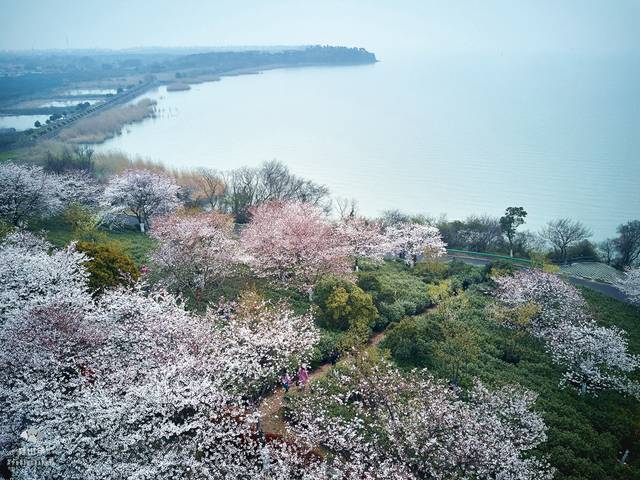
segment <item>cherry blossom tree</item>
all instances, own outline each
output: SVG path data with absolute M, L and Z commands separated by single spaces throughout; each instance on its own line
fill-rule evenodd
M 406 222 L 399 222 L 387 226 L 385 230 L 385 235 L 388 241 L 393 247 L 393 253 L 403 258 L 411 266 L 415 265 L 418 257 L 425 254 L 436 257 L 446 254 L 445 244 L 437 227 L 425 224 Z
M 35 166 L 18 165 L 11 162 L 0 163 L 0 217 L 11 224 L 17 226 L 35 216 L 46 217 L 61 211 L 62 205 L 60 198 L 61 185 L 56 176 L 45 173 L 41 167 Z
M 151 217 L 175 210 L 180 204 L 178 196 L 180 189 L 173 179 L 164 174 L 140 169 L 129 169 L 118 175 L 111 178 L 103 193 L 101 204 L 109 209 L 111 213 L 117 213 L 132 214 L 137 220 L 143 232 Z
M 164 285 L 183 293 L 188 293 L 198 298 L 202 290 L 212 285 L 218 285 L 233 269 L 239 255 L 238 242 L 233 236 L 233 222 L 231 217 L 217 212 L 191 214 L 170 214 L 159 217 L 155 220 L 151 236 L 158 241 L 158 246 L 151 256 L 154 269 Z
M 206 316 L 219 330 L 224 340 L 220 353 L 225 359 L 227 366 L 225 374 L 233 383 L 242 385 L 243 389 L 259 393 L 267 391 L 275 384 L 279 375 L 286 371 L 291 374 L 295 373 L 298 366 L 308 362 L 312 349 L 319 339 L 319 334 L 311 314 L 296 315 L 286 302 L 269 303 L 253 292 L 245 292 L 238 301 L 224 302 L 208 312 Z
M 85 255 L 76 251 L 73 244 L 64 249 L 52 249 L 51 245 L 42 239 L 29 233 L 19 232 L 8 235 L 0 246 L 0 319 L 0 325 L 17 312 L 49 304 L 54 300 L 67 304 L 80 306 L 87 302 L 87 287 L 88 275 L 83 266 L 87 259 Z
M 309 291 L 324 274 L 346 275 L 351 271 L 349 258 L 350 250 L 335 226 L 327 218 L 323 211 L 317 206 L 294 201 L 290 202 L 275 201 L 266 203 L 252 210 L 252 219 L 241 233 L 241 243 L 251 267 L 259 276 L 270 278 L 282 284 Z
M 497 276 L 494 280 L 497 285 L 496 297 L 508 306 L 515 307 L 529 303 L 535 303 L 538 307 L 538 314 L 531 319 L 530 327 L 535 335 L 543 336 L 547 329 L 556 327 L 565 322 L 580 324 L 584 322 L 587 315 L 588 307 L 585 300 L 577 289 L 563 280 L 557 275 L 535 269 L 531 270 L 521 270 L 512 275 Z
M 636 383 L 629 380 L 625 375 L 640 368 L 640 357 L 629 354 L 626 332 L 616 327 L 601 327 L 592 322 L 577 324 L 565 322 L 556 327 L 547 331 L 545 337 L 549 351 L 556 362 L 566 367 L 563 377 L 563 383 L 580 386 L 582 393 L 593 392 L 602 389 L 614 389 L 631 395 L 640 397 L 640 389 Z
M 297 317 L 282 304 L 272 306 L 246 301 L 220 307 L 218 312 L 202 317 L 185 312 L 179 299 L 161 290 L 149 295 L 140 287 L 110 291 L 82 308 L 58 303 L 23 311 L 7 323 L 0 333 L 0 428 L 10 436 L 6 449 L 16 479 L 53 479 L 80 478 L 95 479 L 191 477 L 196 478 L 327 478 L 313 472 L 326 472 L 319 458 L 312 459 L 310 451 L 280 440 L 264 438 L 258 431 L 259 414 L 248 400 L 255 392 L 252 386 L 273 378 L 273 372 L 296 365 L 318 339 L 310 316 Z M 29 443 L 24 431 L 30 431 L 39 439 L 40 461 L 20 462 L 20 454 Z
M 308 393 L 293 399 L 290 410 L 295 434 L 310 444 L 323 447 L 334 454 L 334 468 L 348 472 L 347 478 L 381 478 L 404 479 L 433 478 L 488 478 L 551 479 L 554 473 L 545 460 L 533 454 L 532 450 L 546 440 L 546 428 L 542 417 L 532 410 L 536 395 L 519 387 L 507 386 L 493 392 L 478 384 L 471 393 L 468 401 L 462 401 L 458 393 L 436 380 L 425 371 L 402 374 L 387 361 L 366 356 L 341 364 L 325 379 L 311 384 Z
M 640 303 L 640 268 L 626 270 L 627 271 L 625 275 L 617 284 L 617 285 L 628 297 L 632 302 L 636 303 Z
M 55 175 L 60 187 L 59 196 L 63 205 L 67 206 L 71 204 L 78 204 L 93 207 L 97 207 L 102 193 L 102 187 L 91 175 L 84 171 L 76 171 Z
M 624 331 L 615 327 L 603 327 L 598 325 L 591 315 L 588 306 L 578 290 L 556 275 L 538 270 L 517 271 L 513 276 L 504 276 L 494 279 L 497 284 L 496 297 L 512 308 L 534 304 L 538 307 L 528 326 L 532 334 L 544 340 L 545 345 L 555 362 L 563 366 L 565 370 L 562 382 L 580 387 L 582 393 L 595 392 L 600 389 L 610 388 L 636 396 L 640 396 L 640 389 L 637 383 L 628 379 L 628 374 L 640 368 L 640 357 L 628 353 L 626 335 Z
M 355 259 L 355 269 L 358 270 L 358 258 L 366 258 L 374 260 L 381 260 L 385 255 L 393 252 L 395 245 L 384 235 L 381 223 L 366 220 L 361 217 L 355 217 L 347 216 L 338 223 L 338 232 L 342 237 L 344 242 L 349 248 L 351 254 Z

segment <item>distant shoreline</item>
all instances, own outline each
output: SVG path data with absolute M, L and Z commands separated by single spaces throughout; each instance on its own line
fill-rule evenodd
M 281 69 L 319 67 L 344 67 L 376 64 L 378 60 L 373 55 L 373 61 L 343 62 L 338 63 L 316 62 L 306 62 L 294 64 L 286 63 L 277 63 L 258 66 L 236 68 L 213 75 L 206 73 L 192 76 L 185 74 L 179 77 L 173 72 L 168 72 L 157 76 L 165 78 L 157 78 L 146 82 L 136 87 L 134 96 L 127 92 L 128 99 L 123 102 L 124 98 L 118 96 L 110 97 L 107 102 L 98 104 L 88 110 L 84 116 L 89 117 L 102 116 L 115 108 L 142 98 L 149 91 L 160 86 L 165 86 L 168 92 L 189 91 L 192 85 L 220 81 L 222 77 L 234 77 L 244 75 L 257 75 L 267 71 Z M 0 151 L 32 146 L 41 141 L 54 139 L 60 135 L 64 137 L 64 133 L 74 128 L 81 117 L 64 119 L 61 123 L 55 123 L 46 127 L 46 131 L 35 130 L 36 136 L 25 144 L 6 147 L 0 147 Z M 123 128 L 134 123 L 138 123 L 152 115 L 146 115 L 130 122 L 122 123 L 112 132 L 106 132 L 102 131 L 93 136 L 87 133 L 92 139 L 91 144 L 101 144 L 121 134 Z M 68 111 L 68 107 L 45 107 L 41 108 L 31 108 L 23 110 L 29 114 L 38 114 L 51 115 Z M 13 116 L 28 114 L 19 109 L 1 109 L 0 115 L 7 114 Z M 94 82 L 87 82 L 82 84 L 82 88 L 98 88 L 104 86 L 104 80 Z M 168 77 L 167 73 L 172 74 L 173 79 Z M 70 141 L 63 138 L 62 141 Z

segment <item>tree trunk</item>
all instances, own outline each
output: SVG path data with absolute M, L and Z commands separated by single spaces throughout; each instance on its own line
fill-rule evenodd
M 629 454 L 629 450 L 627 449 L 626 449 L 621 459 L 620 459 L 619 463 L 623 465 L 627 463 L 626 462 L 628 458 Z

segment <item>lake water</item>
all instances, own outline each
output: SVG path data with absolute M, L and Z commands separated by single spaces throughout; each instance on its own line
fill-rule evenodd
M 536 230 L 551 218 L 568 216 L 582 221 L 594 230 L 596 240 L 613 235 L 618 224 L 640 217 L 640 63 L 637 58 L 566 56 L 430 56 L 388 55 L 375 65 L 275 70 L 256 75 L 223 78 L 220 82 L 194 85 L 190 91 L 167 92 L 163 87 L 146 95 L 158 101 L 159 117 L 128 127 L 123 135 L 97 147 L 98 151 L 119 150 L 177 167 L 209 166 L 221 170 L 256 164 L 275 158 L 287 164 L 293 172 L 329 186 L 335 196 L 356 198 L 364 215 L 374 215 L 391 208 L 434 215 L 446 213 L 451 220 L 473 213 L 501 214 L 506 206 L 521 205 L 530 213 L 525 228 Z
M 100 99 L 90 99 L 80 98 L 82 99 L 70 100 L 52 100 L 44 102 L 38 106 L 39 108 L 54 107 L 74 107 L 81 103 L 88 103 L 91 105 L 104 101 Z
M 96 88 L 92 89 L 75 89 L 62 92 L 60 93 L 63 95 L 77 96 L 80 95 L 97 95 L 116 94 L 118 90 L 114 89 L 105 89 Z
M 18 131 L 26 130 L 30 128 L 33 128 L 36 121 L 39 121 L 44 124 L 49 117 L 48 115 L 0 115 L 0 128 L 14 128 Z

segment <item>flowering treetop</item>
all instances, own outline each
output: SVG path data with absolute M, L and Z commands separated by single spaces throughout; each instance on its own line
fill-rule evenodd
M 251 267 L 258 275 L 271 278 L 286 285 L 293 285 L 304 290 L 312 287 L 321 276 L 329 274 L 346 274 L 350 271 L 349 246 L 344 243 L 341 235 L 319 207 L 299 202 L 285 202 L 276 201 L 266 203 L 252 210 L 252 220 L 241 233 L 241 243 Z
M 345 217 L 338 225 L 338 232 L 343 236 L 343 240 L 349 247 L 352 256 L 378 260 L 382 259 L 385 255 L 393 253 L 394 249 L 394 245 L 384 234 L 381 223 L 369 221 L 361 217 Z
M 626 274 L 617 284 L 620 289 L 629 297 L 632 302 L 636 303 L 640 303 L 640 268 L 626 270 Z
M 225 360 L 226 369 L 223 376 L 237 386 L 239 382 L 243 389 L 259 393 L 266 391 L 272 386 L 283 371 L 293 374 L 298 366 L 307 362 L 313 347 L 319 339 L 319 333 L 310 314 L 296 315 L 286 302 L 282 301 L 275 303 L 267 302 L 254 292 L 245 292 L 237 301 L 223 302 L 214 309 L 210 309 L 205 316 L 218 330 L 224 341 L 220 346 L 220 354 Z
M 640 397 L 640 389 L 637 384 L 627 378 L 627 374 L 640 368 L 640 358 L 628 352 L 625 332 L 619 328 L 598 326 L 592 316 L 584 299 L 576 288 L 568 284 L 555 274 L 543 272 L 539 270 L 524 270 L 516 272 L 513 276 L 503 276 L 495 279 L 497 286 L 496 295 L 503 302 L 512 307 L 516 307 L 533 303 L 537 308 L 529 326 L 533 334 L 543 339 L 554 360 L 565 368 L 563 382 L 579 386 L 584 391 L 611 388 Z
M 300 478 L 302 471 L 311 474 L 322 467 L 319 461 L 309 466 L 299 450 L 282 441 L 267 441 L 257 433 L 258 414 L 248 399 L 259 393 L 256 388 L 274 382 L 278 371 L 299 365 L 318 338 L 311 316 L 297 316 L 283 303 L 273 305 L 244 298 L 232 304 L 226 303 L 203 317 L 186 312 L 179 299 L 161 290 L 148 295 L 140 287 L 107 291 L 96 300 L 86 293 L 83 305 L 72 305 L 51 297 L 48 303 L 17 311 L 0 330 L 0 429 L 11 438 L 6 447 L 10 455 L 25 443 L 19 436 L 27 428 L 35 428 L 52 461 L 19 465 L 13 476 L 19 479 L 48 478 L 166 478 L 190 471 L 197 477 L 228 478 Z
M 131 212 L 136 218 L 141 226 L 149 221 L 150 217 L 175 210 L 180 204 L 178 196 L 180 188 L 173 179 L 164 174 L 140 169 L 129 169 L 118 175 L 111 178 L 103 193 L 101 205 L 109 208 L 114 213 L 126 213 Z
M 62 186 L 56 176 L 45 173 L 40 166 L 28 166 L 18 165 L 11 162 L 0 163 L 0 218 L 16 226 L 34 216 L 46 217 L 59 211 L 62 207 L 60 196 Z
M 319 445 L 335 453 L 335 468 L 351 471 L 349 478 L 381 478 L 404 479 L 433 478 L 486 478 L 551 479 L 554 473 L 545 460 L 530 454 L 532 450 L 546 439 L 546 428 L 542 417 L 530 409 L 537 398 L 534 394 L 517 387 L 507 386 L 492 393 L 478 383 L 467 402 L 461 400 L 458 394 L 423 371 L 404 375 L 386 361 L 365 356 L 352 362 L 348 362 L 333 370 L 324 381 L 312 383 L 309 392 L 293 400 L 291 411 L 295 434 L 312 445 Z
M 411 265 L 414 265 L 420 255 L 440 256 L 446 253 L 445 244 L 437 227 L 425 224 L 421 224 L 408 222 L 401 222 L 387 226 L 385 230 L 385 235 L 388 241 L 393 247 L 393 253 L 398 255 Z
M 56 179 L 60 187 L 59 195 L 63 204 L 68 205 L 73 203 L 82 205 L 93 206 L 97 206 L 102 192 L 102 187 L 91 175 L 84 171 L 76 171 L 55 175 Z
M 503 302 L 511 306 L 516 306 L 531 302 L 537 304 L 540 308 L 539 314 L 532 319 L 531 328 L 537 332 L 560 324 L 567 321 L 578 324 L 582 323 L 587 320 L 588 316 L 587 312 L 588 308 L 584 299 L 577 289 L 563 280 L 558 275 L 537 270 L 523 270 L 516 272 L 513 276 L 507 275 L 497 277 L 495 281 L 497 285 L 496 295 Z
M 238 242 L 233 236 L 233 223 L 231 217 L 214 212 L 193 214 L 170 214 L 158 217 L 154 222 L 154 227 L 151 234 L 158 242 L 158 246 L 152 255 L 152 262 L 160 275 L 164 284 L 183 293 L 194 293 L 210 284 L 218 282 L 231 272 L 238 259 Z
M 82 264 L 87 260 L 84 254 L 76 251 L 73 244 L 62 250 L 56 249 L 49 253 L 52 246 L 40 238 L 28 233 L 11 233 L 0 245 L 0 313 L 0 324 L 18 312 L 51 303 L 54 299 L 58 302 L 80 306 L 88 301 L 87 273 Z

